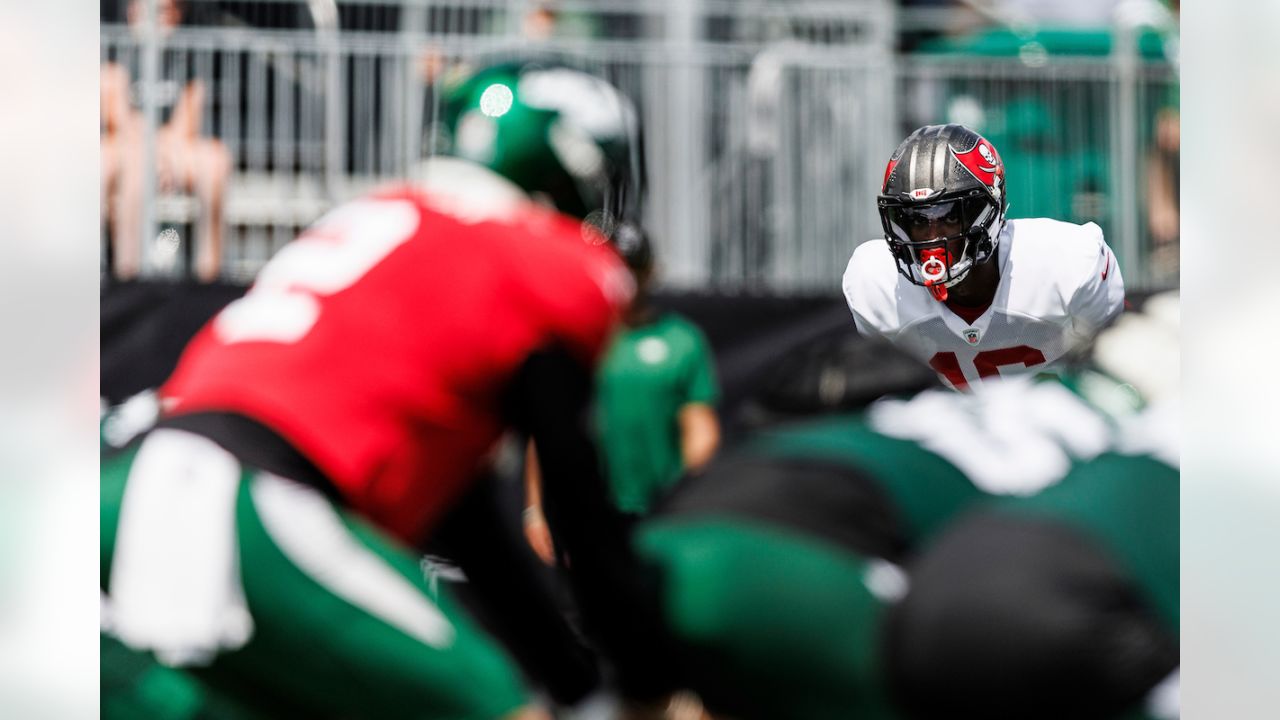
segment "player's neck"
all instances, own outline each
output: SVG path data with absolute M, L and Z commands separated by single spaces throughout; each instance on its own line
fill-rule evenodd
M 994 299 L 1000 281 L 998 258 L 991 258 L 988 262 L 975 266 L 964 281 L 949 289 L 948 302 L 967 307 L 975 308 L 989 305 Z

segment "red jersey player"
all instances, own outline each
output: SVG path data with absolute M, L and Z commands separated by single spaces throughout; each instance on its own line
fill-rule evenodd
M 426 164 L 419 184 L 380 191 L 332 210 L 269 261 L 246 296 L 225 308 L 193 339 L 161 393 L 163 416 L 156 431 L 103 469 L 103 586 L 113 632 L 123 641 L 279 715 L 467 718 L 538 717 L 507 654 L 444 598 L 428 592 L 412 552 L 433 537 L 443 519 L 473 507 L 491 449 L 507 427 L 527 432 L 539 445 L 549 519 L 575 562 L 575 586 L 590 597 L 594 582 L 627 572 L 625 538 L 609 507 L 584 422 L 593 364 L 633 291 L 629 274 L 599 229 L 633 212 L 640 192 L 634 111 L 625 97 L 605 81 L 563 66 L 515 63 L 487 68 L 449 89 L 442 115 L 451 152 Z M 454 547 L 478 591 L 512 595 L 502 613 L 551 607 L 501 573 L 521 571 L 485 517 L 456 524 L 470 531 Z M 597 681 L 593 665 L 575 657 L 544 663 L 542 682 L 563 702 L 579 698 Z M 524 653 L 576 647 L 551 619 L 530 617 Z M 583 603 L 588 627 L 630 648 L 645 629 L 594 618 L 590 601 Z

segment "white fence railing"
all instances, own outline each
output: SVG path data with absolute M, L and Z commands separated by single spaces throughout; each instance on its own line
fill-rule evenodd
M 1103 228 L 1125 271 L 1126 283 L 1134 287 L 1177 285 L 1176 248 L 1158 248 L 1150 234 L 1148 204 L 1155 189 L 1150 186 L 1149 164 L 1157 161 L 1154 149 L 1155 116 L 1169 103 L 1174 77 L 1168 64 L 1144 64 L 1128 80 L 1118 73 L 1112 58 L 1051 62 L 1041 66 L 1029 66 L 1019 60 L 965 59 L 946 56 L 914 56 L 900 64 L 897 95 L 903 127 L 947 120 L 976 126 L 999 149 L 1006 166 L 1011 217 L 1050 217 L 1079 223 L 1096 222 Z
M 896 57 L 891 3 L 614 2 L 560 3 L 562 13 L 583 5 L 597 22 L 590 31 L 531 40 L 517 21 L 530 3 L 474 0 L 454 3 L 406 2 L 391 31 L 272 30 L 229 27 L 180 28 L 161 41 L 153 86 L 162 106 L 164 91 L 199 77 L 206 87 L 202 132 L 220 138 L 232 156 L 234 169 L 224 205 L 223 273 L 244 280 L 293 234 L 332 204 L 405 174 L 430 151 L 435 98 L 430 77 L 442 67 L 499 52 L 553 53 L 572 57 L 604 74 L 635 98 L 645 123 L 649 193 L 646 212 L 667 286 L 789 293 L 833 290 L 853 246 L 880 234 L 874 200 L 888 155 L 910 126 L 947 119 L 973 123 L 989 133 L 1009 165 L 1012 215 L 1040 214 L 1102 223 L 1135 285 L 1162 281 L 1147 268 L 1141 161 L 1151 141 L 1148 124 L 1118 115 L 1122 103 L 1139 116 L 1171 80 L 1167 66 L 1140 65 L 1125 80 L 1109 58 L 1032 66 L 1018 60 Z M 122 64 L 135 79 L 144 77 L 146 41 L 123 24 L 102 26 L 102 60 Z M 200 205 L 187 195 L 161 195 L 153 200 L 158 226 L 143 230 L 141 241 L 174 224 L 190 232 Z

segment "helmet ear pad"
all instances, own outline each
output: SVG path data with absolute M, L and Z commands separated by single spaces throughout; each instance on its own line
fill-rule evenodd
M 996 213 L 989 223 L 980 229 L 975 228 L 974 232 L 975 250 L 975 264 L 984 264 L 995 256 L 995 250 L 998 245 L 999 236 L 1005 224 L 1005 217 L 1007 205 L 1007 201 L 993 207 Z

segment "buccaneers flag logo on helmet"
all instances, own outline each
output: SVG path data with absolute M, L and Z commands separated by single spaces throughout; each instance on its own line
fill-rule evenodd
M 998 199 L 1004 180 L 1004 167 L 994 147 L 983 138 L 979 137 L 978 142 L 967 151 L 958 153 L 952 150 L 955 157 L 977 180 L 990 189 Z

